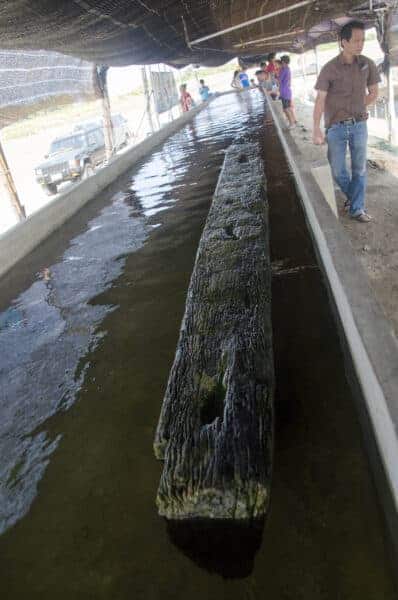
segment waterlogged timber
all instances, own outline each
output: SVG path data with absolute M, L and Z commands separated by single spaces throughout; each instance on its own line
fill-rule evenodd
M 2 531 L 0 538 L 0 589 L 5 600 L 155 600 L 161 599 L 186 600 L 263 600 L 267 598 L 289 600 L 396 600 L 377 500 L 361 442 L 361 437 L 335 324 L 292 179 L 271 124 L 262 135 L 264 141 L 272 259 L 272 318 L 275 373 L 275 440 L 271 503 L 264 527 L 249 530 L 240 526 L 208 527 L 181 519 L 178 528 L 159 516 L 155 502 L 162 467 L 153 454 L 153 440 L 170 369 L 172 365 L 195 256 L 226 151 L 236 135 L 263 123 L 263 101 L 257 90 L 217 98 L 189 124 L 129 172 L 112 191 L 99 197 L 2 283 L 0 287 L 0 504 Z
M 258 142 L 246 136 L 235 141 L 226 154 L 222 171 L 200 242 L 188 292 L 186 306 L 174 363 L 170 375 L 154 443 L 155 455 L 165 461 L 157 497 L 158 513 L 170 519 L 199 518 L 248 520 L 264 518 L 269 502 L 272 465 L 273 421 L 273 369 L 271 315 L 271 277 L 267 210 L 264 171 Z

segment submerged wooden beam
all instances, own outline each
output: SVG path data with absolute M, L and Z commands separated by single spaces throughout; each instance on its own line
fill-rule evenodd
M 213 201 L 200 242 L 187 296 L 186 306 L 174 363 L 171 370 L 154 443 L 155 456 L 165 461 L 157 497 L 158 513 L 170 519 L 197 518 L 232 519 L 254 519 L 264 517 L 269 501 L 273 437 L 273 365 L 270 296 L 271 283 L 265 179 L 258 142 L 247 136 L 235 142 L 227 152 Z

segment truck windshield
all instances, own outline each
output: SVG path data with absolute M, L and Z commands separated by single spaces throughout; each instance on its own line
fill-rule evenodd
M 49 154 L 54 154 L 63 151 L 73 149 L 77 149 L 83 146 L 85 141 L 83 135 L 77 135 L 55 140 L 51 143 Z

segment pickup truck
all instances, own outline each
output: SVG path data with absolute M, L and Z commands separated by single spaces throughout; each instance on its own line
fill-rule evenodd
M 86 178 L 93 174 L 95 168 L 105 160 L 105 145 L 101 121 L 78 125 L 71 133 L 53 140 L 44 161 L 35 168 L 36 179 L 49 196 L 57 193 L 59 184 L 68 181 L 78 181 Z M 118 148 L 127 143 L 130 137 L 130 133 L 127 126 L 127 121 L 120 115 L 113 115 L 112 119 L 114 132 L 115 146 Z

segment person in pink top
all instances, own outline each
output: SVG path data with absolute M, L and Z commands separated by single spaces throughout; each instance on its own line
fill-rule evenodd
M 261 67 L 264 71 L 266 80 L 266 88 L 270 95 L 275 101 L 278 95 L 278 81 L 277 81 L 279 69 L 275 57 L 275 53 L 270 53 L 267 57 L 268 65 L 264 62 L 261 63 Z
M 268 64 L 265 68 L 265 72 L 268 73 L 271 79 L 277 75 L 277 73 L 278 69 L 275 57 L 275 53 L 270 53 L 267 58 L 268 62 Z
M 186 112 L 190 110 L 194 104 L 192 97 L 187 90 L 187 84 L 182 84 L 180 87 L 180 101 L 181 107 L 183 112 Z

